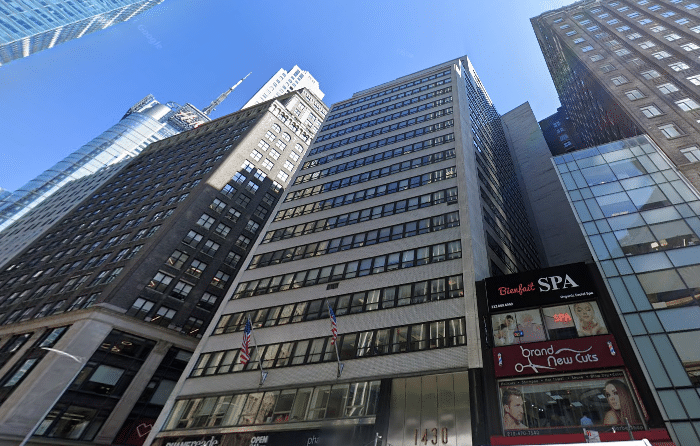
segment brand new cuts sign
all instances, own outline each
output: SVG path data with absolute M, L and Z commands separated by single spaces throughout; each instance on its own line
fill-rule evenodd
M 558 341 L 541 342 L 495 348 L 493 353 L 496 377 L 509 376 L 521 376 L 537 374 L 543 374 L 620 366 L 624 364 L 613 336 L 605 335 Z
M 485 280 L 488 303 L 490 312 L 497 312 L 535 306 L 540 306 L 571 301 L 591 299 L 597 295 L 595 284 L 588 269 L 584 263 L 578 263 L 559 267 L 536 270 L 524 273 L 490 278 Z

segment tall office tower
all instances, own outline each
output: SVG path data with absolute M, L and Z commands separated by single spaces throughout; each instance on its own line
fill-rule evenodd
M 311 112 L 322 118 L 327 108 L 305 89 L 202 125 L 198 128 L 152 144 L 14 259 L 0 274 L 0 445 L 15 445 L 32 432 L 44 443 L 58 444 L 74 440 L 100 444 L 140 445 L 224 294 L 274 206 L 315 134 L 304 122 Z
M 644 133 L 648 134 L 696 188 L 700 188 L 700 149 L 697 144 L 700 139 L 700 97 L 696 91 L 700 82 L 700 66 L 697 61 L 700 44 L 700 6 L 688 0 L 673 0 L 655 1 L 608 0 L 578 2 L 570 6 L 544 13 L 531 20 L 537 37 L 563 106 L 576 127 L 585 147 L 596 145 Z
M 296 65 L 288 72 L 282 68 L 269 80 L 262 87 L 243 107 L 244 109 L 249 107 L 274 98 L 287 92 L 304 88 L 309 89 L 318 99 L 323 99 L 324 94 L 321 90 L 317 80 L 307 71 L 302 70 Z
M 39 0 L 26 0 L 22 1 L 4 1 L 0 6 L 0 65 L 10 62 L 67 41 L 130 19 L 134 16 L 162 2 L 164 0 L 100 0 L 89 3 L 80 1 L 60 0 L 49 3 Z
M 149 440 L 158 445 L 203 441 L 225 445 L 372 444 L 379 434 L 382 444 L 407 445 L 422 441 L 451 445 L 484 442 L 479 408 L 482 323 L 477 319 L 474 282 L 487 276 L 538 267 L 538 260 L 501 120 L 467 57 L 462 57 L 360 92 L 332 107 L 316 140 L 250 258 L 232 287 L 157 423 Z M 241 348 L 251 338 L 250 349 Z
M 129 109 L 118 123 L 74 152 L 10 195 L 0 201 L 0 232 L 70 181 L 95 173 L 102 168 L 138 154 L 150 143 L 197 127 L 211 119 L 191 104 L 181 106 L 172 102 L 162 105 L 152 95 L 148 95 Z M 86 197 L 75 197 L 79 201 Z
M 584 147 L 578 137 L 578 133 L 569 118 L 564 107 L 559 107 L 556 113 L 540 121 L 539 124 L 548 146 L 552 155 L 557 155 L 577 150 Z
M 644 372 L 638 379 L 646 378 L 662 411 L 663 418 L 676 445 L 696 445 L 700 443 L 700 350 L 697 343 L 700 338 L 700 213 L 700 197 L 649 137 L 641 136 L 554 157 L 554 162 L 567 195 L 629 336 Z

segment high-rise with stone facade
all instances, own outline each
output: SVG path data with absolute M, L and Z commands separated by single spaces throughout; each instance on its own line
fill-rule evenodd
M 308 148 L 316 132 L 308 116 L 322 121 L 328 108 L 307 90 L 301 90 L 204 124 L 192 130 L 153 143 L 13 259 L 0 274 L 0 445 L 17 445 L 28 434 L 42 444 L 85 442 L 92 444 L 141 445 L 217 307 Z
M 21 1 L 7 1 L 0 3 L 0 65 L 52 47 L 63 42 L 81 37 L 86 34 L 106 28 L 114 24 L 126 21 L 138 14 L 162 2 L 164 0 L 97 0 L 90 2 L 79 0 L 62 0 L 47 2 L 40 0 L 25 0 Z
M 585 0 L 560 9 L 546 12 L 531 20 L 538 40 L 563 106 L 583 143 L 579 148 L 597 145 L 645 133 L 649 135 L 665 154 L 696 188 L 700 188 L 700 95 L 697 90 L 700 83 L 700 5 L 692 0 Z
M 464 56 L 357 93 L 349 99 L 333 105 L 319 133 L 257 245 L 234 282 L 148 441 L 158 445 L 203 441 L 227 445 L 372 444 L 379 434 L 384 444 L 398 445 L 424 441 L 448 445 L 485 443 L 480 385 L 482 322 L 478 319 L 474 283 L 488 276 L 536 268 L 540 262 L 509 149 L 507 131 L 468 58 Z M 247 319 L 252 324 L 251 361 L 242 363 L 242 344 Z M 331 335 L 330 310 L 336 315 L 338 334 L 335 344 Z

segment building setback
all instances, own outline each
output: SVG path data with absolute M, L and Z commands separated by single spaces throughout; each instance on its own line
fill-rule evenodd
M 558 156 L 553 160 L 562 184 L 627 333 L 643 371 L 636 379 L 646 379 L 662 412 L 664 422 L 676 445 L 695 445 L 700 443 L 700 398 L 698 392 L 700 374 L 700 254 L 700 197 L 648 136 L 640 136 Z
M 646 133 L 696 188 L 700 187 L 700 123 L 700 97 L 696 91 L 700 82 L 700 65 L 697 61 L 700 48 L 700 5 L 689 0 L 638 1 L 622 0 L 591 1 L 585 0 L 560 9 L 546 12 L 531 20 L 536 35 L 562 104 L 583 143 L 580 149 Z
M 232 286 L 146 444 L 166 445 L 186 441 L 217 441 L 225 445 L 369 444 L 380 435 L 384 444 L 407 445 L 423 440 L 448 444 L 487 443 L 480 406 L 481 324 L 477 317 L 474 282 L 488 276 L 536 268 L 539 263 L 501 120 L 467 57 L 462 57 L 360 92 L 333 106 L 301 167 L 241 273 Z M 251 361 L 242 363 L 244 330 L 249 317 L 252 325 Z M 338 343 L 332 342 L 329 307 L 337 317 Z
M 0 7 L 0 65 L 10 62 L 67 41 L 81 37 L 86 34 L 106 28 L 114 24 L 126 21 L 163 1 L 162 0 L 99 0 L 89 3 L 64 0 L 53 1 L 49 4 L 40 0 L 25 0 L 21 2 L 4 2 Z
M 36 427 L 35 438 L 50 442 L 88 441 L 92 444 L 141 444 L 216 308 L 307 149 L 316 131 L 304 123 L 309 113 L 322 120 L 328 108 L 305 89 L 204 124 L 195 129 L 152 144 L 20 254 L 0 274 L 0 445 L 16 445 Z

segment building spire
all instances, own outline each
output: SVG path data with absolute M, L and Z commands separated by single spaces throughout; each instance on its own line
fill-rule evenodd
M 205 108 L 202 111 L 203 114 L 208 116 L 212 112 L 214 111 L 217 106 L 221 104 L 232 91 L 249 76 L 253 72 L 250 72 L 242 79 L 238 81 L 235 85 L 225 92 L 223 93 L 213 101 Z

